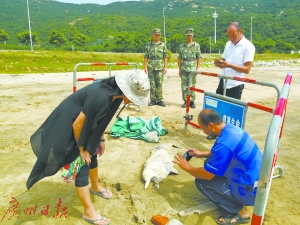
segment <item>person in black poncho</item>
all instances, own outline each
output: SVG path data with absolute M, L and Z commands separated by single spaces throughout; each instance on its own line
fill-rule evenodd
M 85 163 L 80 169 L 76 176 L 75 183 L 77 193 L 81 202 L 84 207 L 82 218 L 88 222 L 94 224 L 109 224 L 110 220 L 100 215 L 95 209 L 90 198 L 90 192 L 107 199 L 111 198 L 112 194 L 109 190 L 104 189 L 98 182 L 98 170 L 97 153 L 101 156 L 104 152 L 105 148 L 103 134 L 106 128 L 123 100 L 125 104 L 131 101 L 140 106 L 147 105 L 147 95 L 149 94 L 150 88 L 148 77 L 144 72 L 137 70 L 130 75 L 118 74 L 114 77 L 105 79 L 100 82 L 96 82 L 85 87 L 72 94 L 63 100 L 50 115 L 34 134 L 31 136 L 30 141 L 32 148 L 37 158 L 37 160 L 26 183 L 28 190 L 37 182 L 45 177 L 54 175 L 64 166 L 74 161 L 80 156 Z M 88 186 L 88 180 L 89 176 L 91 181 L 91 190 Z

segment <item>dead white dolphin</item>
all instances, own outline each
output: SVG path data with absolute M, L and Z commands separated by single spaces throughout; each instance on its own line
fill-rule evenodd
M 143 174 L 143 178 L 145 182 L 145 184 L 144 188 L 147 189 L 149 185 L 150 181 L 153 181 L 157 190 L 159 187 L 159 183 L 165 179 L 170 173 L 178 174 L 177 170 L 173 168 L 174 163 L 173 162 L 174 156 L 171 151 L 172 147 L 177 147 L 171 144 L 163 144 L 165 145 L 160 145 L 156 147 L 151 151 L 151 155 L 150 156 L 146 161 L 144 165 Z

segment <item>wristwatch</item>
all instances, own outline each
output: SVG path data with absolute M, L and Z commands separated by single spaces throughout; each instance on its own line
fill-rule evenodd
M 100 139 L 99 142 L 105 142 L 105 139 Z

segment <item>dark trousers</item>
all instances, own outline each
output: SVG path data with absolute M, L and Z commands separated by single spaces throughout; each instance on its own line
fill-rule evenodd
M 239 99 L 240 101 L 242 93 L 244 88 L 244 84 L 240 84 L 242 85 L 239 85 L 235 87 L 228 89 L 226 89 L 226 96 L 237 99 Z M 222 77 L 219 83 L 218 87 L 216 91 L 217 94 L 223 95 L 224 87 L 224 82 Z
M 197 177 L 195 180 L 195 184 L 199 191 L 205 196 L 213 202 L 214 202 L 214 204 L 220 208 L 225 210 L 230 213 L 236 214 L 237 213 L 243 208 L 243 204 L 238 201 L 232 194 L 231 191 L 228 186 L 227 179 L 223 177 L 215 176 L 210 180 L 198 179 Z
M 83 165 L 80 169 L 75 179 L 75 186 L 78 187 L 83 187 L 88 185 L 89 174 L 89 170 L 92 169 L 96 168 L 98 166 L 97 155 L 98 154 L 96 154 L 91 157 L 91 161 L 90 165 Z

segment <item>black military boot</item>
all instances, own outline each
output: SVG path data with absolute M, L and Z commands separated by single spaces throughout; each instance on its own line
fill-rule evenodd
M 160 101 L 156 103 L 158 105 L 164 107 L 166 107 L 165 103 L 162 101 Z
M 184 102 L 184 105 L 183 103 L 182 108 L 186 108 L 186 102 Z
M 152 100 L 151 100 L 149 104 L 148 105 L 148 106 L 152 106 L 156 104 L 156 102 Z
M 195 106 L 194 101 L 191 101 L 190 104 L 191 109 L 192 108 L 196 108 L 196 104 Z

